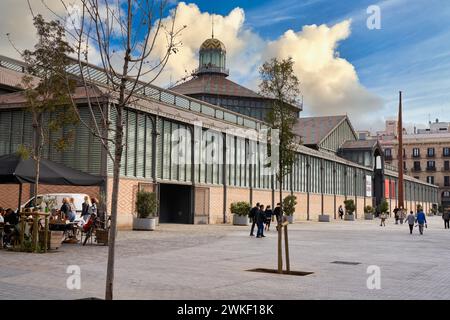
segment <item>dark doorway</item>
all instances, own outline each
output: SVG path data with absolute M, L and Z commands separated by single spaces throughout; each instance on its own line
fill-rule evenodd
M 173 184 L 160 184 L 159 187 L 160 215 L 159 220 L 162 223 L 176 223 L 191 224 L 193 223 L 192 204 L 192 186 L 179 185 Z

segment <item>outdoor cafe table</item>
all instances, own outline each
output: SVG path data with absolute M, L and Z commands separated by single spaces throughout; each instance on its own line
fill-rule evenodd
M 37 252 L 38 250 L 39 235 L 38 228 L 39 228 L 38 223 L 41 218 L 45 219 L 44 232 L 44 252 L 47 252 L 47 246 L 49 234 L 49 219 L 50 213 L 40 212 L 35 211 L 35 212 L 19 212 L 20 218 L 20 241 L 21 249 L 24 249 L 24 242 L 25 228 L 27 221 L 27 217 L 31 216 L 33 217 L 32 234 L 33 235 L 32 240 L 32 248 L 33 252 Z

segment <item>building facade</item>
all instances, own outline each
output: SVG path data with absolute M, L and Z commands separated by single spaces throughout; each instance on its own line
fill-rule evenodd
M 403 135 L 403 167 L 405 173 L 417 179 L 434 185 L 439 188 L 438 202 L 446 207 L 450 207 L 450 133 L 447 131 L 448 127 L 448 123 L 440 123 L 436 121 L 433 126 L 427 129 L 416 130 L 416 133 L 409 134 L 407 133 Z M 384 151 L 386 163 L 391 166 L 398 167 L 398 141 L 396 135 L 380 135 L 378 139 Z
M 160 221 L 182 223 L 227 223 L 231 222 L 230 203 L 238 201 L 244 201 L 274 205 L 279 197 L 277 183 L 273 175 L 265 174 L 267 143 L 256 137 L 268 127 L 263 121 L 237 112 L 168 90 L 142 83 L 142 87 L 138 87 L 135 102 L 126 109 L 125 134 L 126 143 L 121 170 L 118 223 L 121 228 L 130 228 L 134 212 L 136 194 L 139 189 L 153 190 L 158 193 Z M 377 148 L 360 152 L 368 152 L 368 159 L 358 163 L 338 154 L 350 136 L 357 140 L 348 118 L 344 117 L 328 126 L 319 142 L 324 148 L 301 145 L 296 146 L 296 158 L 291 172 L 285 179 L 283 195 L 293 194 L 297 196 L 298 202 L 294 216 L 296 220 L 317 220 L 319 214 L 328 214 L 336 219 L 337 208 L 346 199 L 354 199 L 356 206 L 356 218 L 362 219 L 364 205 L 373 205 L 386 198 L 392 209 L 396 204 L 397 172 L 384 168 L 381 154 Z M 0 96 L 0 154 L 14 153 L 20 145 L 30 144 L 32 135 L 30 117 L 26 110 L 24 96 L 18 85 L 25 69 L 22 62 L 0 56 L 0 79 L 10 88 Z M 103 147 L 84 125 L 76 127 L 74 143 L 62 152 L 57 152 L 51 148 L 45 149 L 45 157 L 80 170 L 105 177 L 106 184 L 99 188 L 72 188 L 71 192 L 84 192 L 99 196 L 108 209 L 111 202 L 112 180 L 112 166 Z M 407 189 L 412 191 L 406 194 L 407 207 L 412 208 L 420 202 L 428 211 L 437 199 L 437 189 L 434 185 L 406 176 Z M 105 94 L 107 86 L 106 76 L 100 68 L 86 64 L 89 69 L 90 81 L 96 88 L 97 113 L 104 112 L 114 124 L 114 99 Z M 16 207 L 17 191 L 14 186 L 0 185 L 0 206 Z M 87 123 L 91 122 L 83 90 L 79 90 L 74 98 L 79 108 L 81 116 Z M 42 186 L 42 192 L 70 191 L 57 186 Z M 79 76 L 78 64 L 74 62 L 69 71 L 73 76 Z M 323 124 L 320 120 L 310 126 L 313 131 Z M 59 138 L 56 133 L 50 140 Z

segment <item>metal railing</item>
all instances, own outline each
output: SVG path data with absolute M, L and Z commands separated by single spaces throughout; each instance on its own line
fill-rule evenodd
M 235 125 L 257 130 L 267 129 L 268 125 L 262 121 L 215 105 L 170 91 L 142 81 L 138 81 L 134 91 L 137 96 L 171 105 L 183 109 L 198 113 L 208 117 L 231 123 Z M 72 63 L 67 67 L 67 73 L 76 77 L 83 75 L 88 82 L 94 84 L 110 89 L 112 86 L 112 82 L 116 84 L 120 83 L 120 78 L 116 77 L 112 78 L 101 68 L 87 63 L 82 63 L 82 72 L 80 66 L 77 60 L 70 58 Z M 0 66 L 18 72 L 25 73 L 27 66 L 24 62 L 0 55 Z M 126 85 L 128 92 L 132 90 L 134 82 L 132 78 Z

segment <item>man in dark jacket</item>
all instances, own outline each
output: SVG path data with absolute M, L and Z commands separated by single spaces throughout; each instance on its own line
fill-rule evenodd
M 249 213 L 249 217 L 252 221 L 251 232 L 250 231 L 250 236 L 254 236 L 254 230 L 256 222 L 256 217 L 257 213 L 259 210 L 260 204 L 258 203 L 257 202 L 256 206 L 251 209 Z
M 265 237 L 263 233 L 264 229 L 265 214 L 264 209 L 264 205 L 260 205 L 259 209 L 256 215 L 256 221 L 258 229 L 257 230 L 257 238 Z
M 442 215 L 442 217 L 444 221 L 444 227 L 445 229 L 449 229 L 450 228 L 449 224 L 450 218 L 450 214 L 449 210 L 445 209 Z
M 281 220 L 282 215 L 280 202 L 279 204 L 278 202 L 277 205 L 274 210 L 273 213 L 273 214 L 276 218 L 277 222 L 277 226 L 276 228 L 278 231 L 278 223 L 279 225 L 282 221 Z

